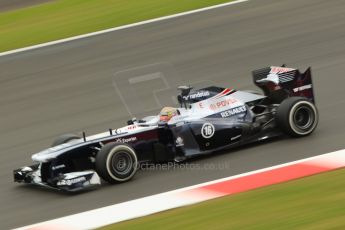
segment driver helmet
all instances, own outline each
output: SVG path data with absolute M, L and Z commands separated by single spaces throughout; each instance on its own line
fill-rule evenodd
M 161 111 L 159 115 L 160 121 L 167 122 L 173 117 L 177 115 L 178 115 L 177 109 L 172 107 L 164 107 Z

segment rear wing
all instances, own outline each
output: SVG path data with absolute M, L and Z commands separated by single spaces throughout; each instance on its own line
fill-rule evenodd
M 305 97 L 315 103 L 312 81 L 311 68 L 310 66 L 303 74 L 298 69 L 288 68 L 284 65 L 280 67 L 274 66 L 268 67 L 257 70 L 252 71 L 253 79 L 255 85 L 262 89 L 267 97 L 272 100 L 273 103 L 280 103 L 288 97 L 297 96 Z

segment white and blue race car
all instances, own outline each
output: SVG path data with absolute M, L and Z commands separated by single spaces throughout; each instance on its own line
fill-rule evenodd
M 197 89 L 185 86 L 179 87 L 181 93 L 177 96 L 179 107 L 164 107 L 160 114 L 144 118 L 140 120 L 131 119 L 126 126 L 95 135 L 86 137 L 84 132 L 82 136 L 68 134 L 61 136 L 54 141 L 51 147 L 32 155 L 32 159 L 36 164 L 14 170 L 14 181 L 34 184 L 65 191 L 77 191 L 101 184 L 101 178 L 108 183 L 119 183 L 128 181 L 134 176 L 138 169 L 138 165 L 147 162 L 155 163 L 159 162 L 180 161 L 204 154 L 209 154 L 221 150 L 278 136 L 285 135 L 300 137 L 308 135 L 314 131 L 318 122 L 318 112 L 315 104 L 310 67 L 303 74 L 297 69 L 273 66 L 253 71 L 253 81 L 264 93 L 260 93 L 213 86 Z

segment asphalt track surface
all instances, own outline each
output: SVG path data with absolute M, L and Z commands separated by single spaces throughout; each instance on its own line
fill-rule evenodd
M 344 114 L 345 100 L 344 79 L 345 61 L 345 1 L 303 0 L 278 1 L 274 0 L 257 0 L 231 6 L 84 39 L 12 55 L 0 57 L 0 163 L 0 229 L 17 227 L 121 202 L 182 187 L 312 156 L 344 148 L 345 129 Z M 241 89 L 254 89 L 250 74 L 251 70 L 269 65 L 285 63 L 290 66 L 302 68 L 312 65 L 317 104 L 320 112 L 320 123 L 314 135 L 300 139 L 281 139 L 192 161 L 202 169 L 147 170 L 139 172 L 131 182 L 113 186 L 105 185 L 97 190 L 72 196 L 30 186 L 24 186 L 13 183 L 12 170 L 29 163 L 31 154 L 49 145 L 52 139 L 60 134 L 85 130 L 89 133 L 98 133 L 110 127 L 122 126 L 129 117 L 124 105 L 113 86 L 112 81 L 117 72 L 144 66 L 149 66 L 156 63 L 169 63 L 176 71 L 175 76 L 170 76 L 177 85 L 210 80 L 218 84 Z M 152 89 L 146 86 L 126 101 L 135 104 L 139 99 L 141 106 L 152 100 Z M 224 169 L 209 169 L 218 166 Z
M 17 9 L 26 7 L 35 5 L 46 2 L 51 1 L 53 0 L 0 0 L 0 13 L 6 11 L 14 10 Z

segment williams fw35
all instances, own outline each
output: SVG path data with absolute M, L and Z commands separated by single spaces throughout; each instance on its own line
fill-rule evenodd
M 127 126 L 91 136 L 63 135 L 57 138 L 50 147 L 31 156 L 35 164 L 14 170 L 14 181 L 34 184 L 65 191 L 77 191 L 90 187 L 101 184 L 101 177 L 105 181 L 112 184 L 126 182 L 133 178 L 138 169 L 139 164 L 148 162 L 153 163 L 175 161 L 179 162 L 203 154 L 210 154 L 217 151 L 282 135 L 301 137 L 311 134 L 316 128 L 318 121 L 318 112 L 315 104 L 310 67 L 303 74 L 297 69 L 274 66 L 252 71 L 254 83 L 263 92 L 243 91 L 223 87 L 211 86 L 199 89 L 194 89 L 188 86 L 179 87 L 180 93 L 177 97 L 180 107 L 164 107 L 158 115 L 146 117 L 139 120 L 133 119 L 127 122 Z

